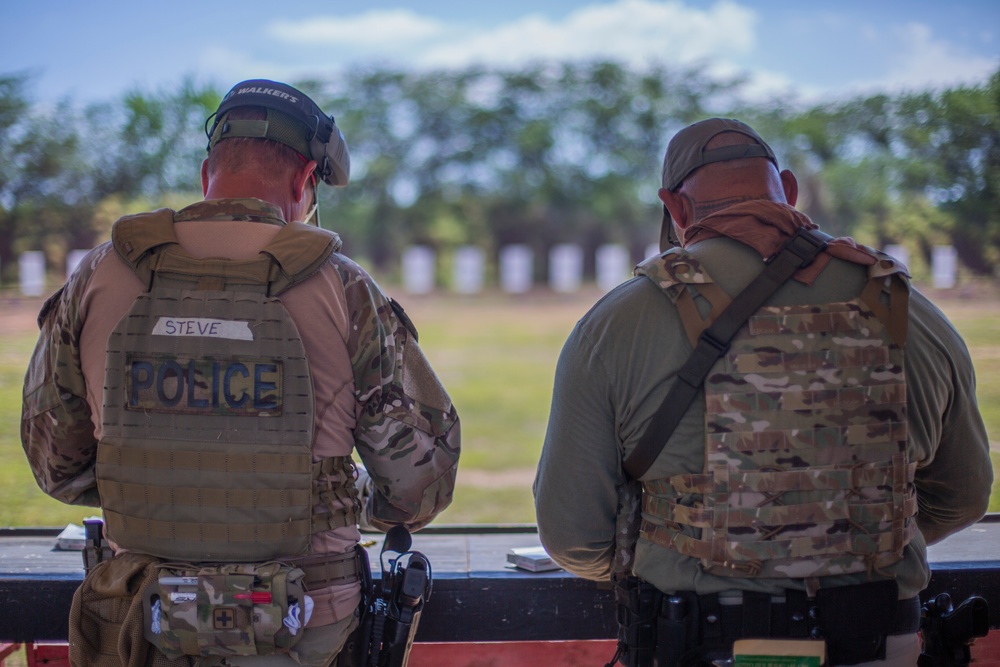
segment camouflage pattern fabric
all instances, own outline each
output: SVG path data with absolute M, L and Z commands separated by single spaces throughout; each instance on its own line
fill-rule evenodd
M 417 343 L 417 332 L 398 304 L 385 296 L 367 273 L 345 256 L 335 253 L 331 259 L 343 282 L 350 320 L 354 323 L 348 343 L 355 378 L 355 395 L 361 409 L 356 430 L 356 447 L 369 476 L 369 488 L 360 491 L 368 500 L 363 511 L 365 524 L 383 530 L 402 523 L 412 531 L 427 524 L 451 502 L 460 447 L 460 432 L 458 416 L 454 406 Z M 423 486 L 423 493 L 413 494 L 411 489 Z
M 611 565 L 611 576 L 613 581 L 621 581 L 634 574 L 632 569 L 634 564 L 636 543 L 639 536 L 641 524 L 642 494 L 642 485 L 637 481 L 632 480 L 626 482 L 619 487 L 619 500 L 616 516 L 615 545 L 614 558 Z
M 82 263 L 65 286 L 49 297 L 42 307 L 38 317 L 41 333 L 26 372 L 23 392 L 21 440 L 36 480 L 43 491 L 62 502 L 96 507 L 100 505 L 94 473 L 94 462 L 97 446 L 90 410 L 86 400 L 86 386 L 80 366 L 79 336 L 83 325 L 80 313 L 80 296 L 97 265 L 113 252 L 109 243 L 88 255 L 88 261 Z
M 417 332 L 403 311 L 361 267 L 337 251 L 341 245 L 335 233 L 309 228 L 310 245 L 320 243 L 332 251 L 320 265 L 308 267 L 297 280 L 277 281 L 278 289 L 315 289 L 300 283 L 319 272 L 337 275 L 326 283 L 342 282 L 349 319 L 347 347 L 351 364 L 356 410 L 355 447 L 366 470 L 364 523 L 383 529 L 403 523 L 412 531 L 426 525 L 451 502 L 460 450 L 460 424 L 455 408 L 417 343 Z M 95 294 L 88 290 L 90 281 L 106 262 L 130 262 L 131 252 L 142 249 L 137 245 L 119 257 L 109 242 L 92 251 L 66 285 L 48 300 L 39 315 L 40 335 L 25 378 L 21 431 L 26 456 L 41 490 L 64 502 L 100 506 L 94 470 L 98 450 L 80 357 L 80 334 L 88 324 L 81 305 Z M 201 202 L 176 213 L 173 220 L 241 220 L 296 227 L 297 223 L 284 224 L 279 208 L 262 201 L 245 199 Z M 297 663 L 324 666 L 336 655 L 353 619 L 349 617 L 328 626 L 309 628 L 290 654 Z M 324 505 L 353 505 L 356 494 L 343 486 L 344 471 L 353 472 L 349 459 L 344 468 L 313 470 L 314 489 Z M 277 258 L 295 258 L 295 245 L 279 243 L 271 249 Z M 157 246 L 170 240 L 155 238 L 137 240 Z M 304 327 L 316 325 L 308 319 L 297 324 Z M 165 226 L 152 230 L 157 233 L 168 231 Z
M 224 655 L 268 655 L 287 652 L 303 634 L 298 628 L 294 634 L 284 622 L 293 607 L 298 606 L 300 615 L 305 603 L 301 582 L 304 574 L 300 569 L 271 563 L 257 566 L 243 564 L 200 568 L 161 564 L 157 581 L 143 593 L 144 602 L 159 600 L 159 607 L 146 609 L 149 621 L 145 627 L 147 639 L 168 657 Z
M 706 381 L 706 467 L 703 475 L 683 475 L 644 482 L 642 536 L 673 550 L 701 559 L 707 571 L 723 576 L 803 578 L 877 570 L 898 561 L 915 531 L 916 498 L 913 485 L 915 466 L 906 461 L 906 387 L 902 351 L 885 325 L 861 299 L 846 303 L 762 308 L 737 335 L 726 355 L 715 364 Z M 680 250 L 643 265 L 646 275 L 677 299 L 689 285 L 711 283 L 710 277 Z M 885 266 L 868 270 L 877 285 L 886 279 Z
M 458 413 L 417 343 L 416 331 L 397 303 L 388 298 L 370 276 L 347 256 L 334 252 L 321 270 L 335 269 L 342 280 L 352 326 L 348 343 L 360 416 L 355 434 L 357 450 L 371 478 L 365 514 L 369 524 L 384 529 L 401 523 L 414 530 L 427 524 L 451 502 L 460 450 L 460 431 Z M 66 503 L 100 505 L 93 470 L 97 448 L 79 359 L 79 335 L 84 325 L 79 308 L 90 277 L 102 261 L 116 261 L 110 243 L 92 251 L 67 285 L 48 300 L 39 315 L 40 337 L 26 374 L 22 413 L 22 443 L 39 486 L 47 493 Z M 177 212 L 175 220 L 213 220 L 281 221 L 280 209 L 259 200 L 240 199 L 197 203 Z M 313 230 L 332 239 L 334 250 L 340 246 L 335 233 Z

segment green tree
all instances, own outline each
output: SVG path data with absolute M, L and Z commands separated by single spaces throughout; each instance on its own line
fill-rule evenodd
M 965 266 L 989 276 L 1000 257 L 1000 71 L 982 86 L 960 87 L 936 93 L 878 94 L 806 108 L 792 102 L 746 105 L 742 79 L 716 79 L 699 69 L 681 70 L 658 65 L 637 70 L 614 62 L 566 63 L 540 62 L 514 70 L 474 67 L 458 70 L 416 71 L 361 66 L 336 79 L 293 82 L 335 115 L 351 147 L 353 174 L 350 188 L 320 190 L 323 226 L 341 232 L 349 252 L 386 273 L 408 243 L 426 243 L 446 255 L 456 245 L 472 243 L 492 254 L 508 243 L 528 243 L 542 259 L 553 243 L 582 242 L 589 258 L 598 244 L 627 243 L 635 259 L 657 236 L 660 206 L 656 196 L 663 148 L 671 135 L 689 122 L 711 115 L 739 116 L 758 128 L 800 179 L 800 207 L 832 234 L 853 235 L 874 246 L 903 242 L 926 264 L 934 244 L 954 243 Z M 203 120 L 218 106 L 219 91 L 184 80 L 176 90 L 131 91 L 120 99 L 77 111 L 68 102 L 50 110 L 31 103 L 24 75 L 0 77 L 0 259 L 8 270 L 16 244 L 33 246 L 85 246 L 114 215 L 152 206 L 187 202 L 198 192 L 199 165 L 204 154 Z
M 21 75 L 0 77 L 0 265 L 8 279 L 13 278 L 16 255 L 23 251 L 41 249 L 50 250 L 51 259 L 64 259 L 67 244 L 79 239 L 74 234 L 81 220 L 86 218 L 86 195 L 78 185 L 77 157 L 79 141 L 71 105 L 65 101 L 45 112 L 31 103 L 28 92 L 28 77 Z
M 204 158 L 207 141 L 203 132 L 205 120 L 218 106 L 222 96 L 211 86 L 196 86 L 191 79 L 185 79 L 176 91 L 162 91 L 150 93 L 135 89 L 128 92 L 118 101 L 91 105 L 85 111 L 86 133 L 85 153 L 88 157 L 88 186 L 94 202 L 110 195 L 158 197 L 173 191 L 200 192 L 200 162 Z
M 915 95 L 902 98 L 898 123 L 905 129 L 902 135 L 910 159 L 904 174 L 904 181 L 910 190 L 919 191 L 952 217 L 954 225 L 950 232 L 950 242 L 955 245 L 961 263 L 979 275 L 994 275 L 1000 259 L 1000 69 L 985 86 L 953 88 L 935 96 Z

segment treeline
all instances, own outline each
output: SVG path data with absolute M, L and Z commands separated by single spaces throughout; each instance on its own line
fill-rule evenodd
M 321 191 L 322 226 L 340 232 L 348 253 L 388 273 L 406 246 L 425 243 L 444 255 L 460 245 L 477 245 L 490 256 L 509 243 L 528 244 L 540 258 L 556 243 L 575 241 L 589 251 L 605 243 L 624 243 L 637 260 L 657 237 L 661 206 L 656 198 L 663 151 L 670 136 L 687 123 L 711 115 L 738 117 L 754 125 L 770 141 L 783 167 L 792 167 L 800 181 L 800 207 L 832 234 L 851 235 L 868 245 L 904 244 L 916 273 L 925 271 L 934 245 L 955 245 L 963 269 L 977 276 L 993 276 L 1000 259 L 1000 70 L 981 85 L 943 91 L 876 95 L 808 108 L 785 100 L 748 104 L 744 82 L 707 77 L 702 71 L 653 67 L 640 71 L 612 63 L 548 63 L 513 71 L 480 68 L 426 72 L 362 68 L 330 78 L 294 82 L 337 118 L 351 149 L 353 173 L 349 188 Z M 120 215 L 159 206 L 179 207 L 200 198 L 199 166 L 205 151 L 203 124 L 226 91 L 187 80 L 171 91 L 133 90 L 118 100 L 81 107 L 68 99 L 52 107 L 32 100 L 30 76 L 0 74 L 0 266 L 5 280 L 12 280 L 18 252 L 42 249 L 56 271 L 69 248 L 88 248 L 106 239 L 111 223 Z

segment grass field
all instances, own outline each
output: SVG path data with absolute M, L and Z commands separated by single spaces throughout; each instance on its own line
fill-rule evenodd
M 422 346 L 454 399 L 462 420 L 463 452 L 454 504 L 438 518 L 438 523 L 533 523 L 534 519 L 531 485 L 546 426 L 555 364 L 562 344 L 575 323 L 601 295 L 593 288 L 571 296 L 542 293 L 519 297 L 497 294 L 470 296 L 399 297 L 419 329 Z M 36 337 L 33 320 L 39 302 L 0 298 L 0 483 L 4 501 L 0 506 L 0 526 L 61 526 L 93 514 L 89 508 L 68 507 L 45 496 L 37 487 L 28 468 L 19 441 L 20 396 L 24 370 Z M 993 446 L 994 470 L 1000 469 L 1000 321 L 1000 296 L 978 292 L 974 295 L 936 295 L 935 299 L 967 340 L 975 362 L 979 384 L 978 397 Z M 996 484 L 990 511 L 1000 511 L 1000 484 Z

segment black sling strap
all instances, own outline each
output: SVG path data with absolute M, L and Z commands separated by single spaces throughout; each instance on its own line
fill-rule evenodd
M 700 335 L 695 349 L 677 375 L 653 421 L 643 434 L 635 448 L 622 464 L 630 479 L 637 479 L 647 471 L 662 450 L 700 389 L 712 366 L 728 351 L 731 341 L 738 331 L 775 291 L 800 269 L 808 266 L 827 245 L 832 237 L 822 232 L 799 228 L 795 235 L 789 238 L 757 278 L 741 291 L 711 325 Z

